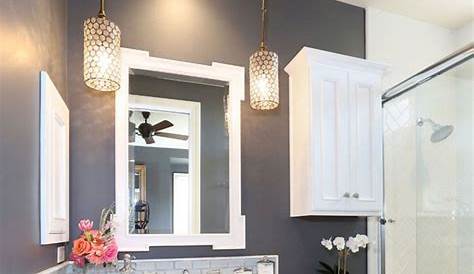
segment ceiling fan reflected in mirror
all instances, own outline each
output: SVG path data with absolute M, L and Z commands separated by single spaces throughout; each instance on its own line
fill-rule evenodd
M 163 120 L 158 123 L 154 125 L 148 123 L 148 120 L 151 114 L 151 113 L 147 111 L 140 112 L 141 113 L 145 121 L 136 128 L 136 124 L 129 121 L 129 142 L 135 142 L 135 135 L 139 135 L 145 140 L 146 144 L 151 144 L 155 143 L 154 136 L 156 136 L 174 139 L 183 140 L 188 140 L 189 136 L 185 135 L 177 134 L 173 133 L 161 132 L 163 130 L 174 126 L 174 124 L 167 120 Z M 129 117 L 131 117 L 134 111 L 129 111 Z

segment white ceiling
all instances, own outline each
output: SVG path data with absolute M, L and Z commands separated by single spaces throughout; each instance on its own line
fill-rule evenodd
M 461 27 L 474 19 L 474 0 L 338 0 L 338 1 L 362 7 L 372 7 L 420 20 L 448 28 L 455 29 Z

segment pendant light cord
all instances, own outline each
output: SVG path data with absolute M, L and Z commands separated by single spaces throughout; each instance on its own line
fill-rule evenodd
M 100 9 L 98 15 L 98 17 L 103 18 L 101 17 L 106 17 L 105 10 L 105 0 L 100 0 Z
M 266 49 L 265 41 L 266 31 L 266 16 L 267 8 L 266 10 L 265 0 L 262 0 L 261 15 L 261 39 L 260 48 L 262 49 Z

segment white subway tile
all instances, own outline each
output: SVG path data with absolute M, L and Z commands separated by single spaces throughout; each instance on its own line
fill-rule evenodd
M 139 270 L 155 270 L 156 268 L 155 263 L 153 262 L 140 262 L 136 264 L 136 269 Z
M 187 260 L 182 260 L 184 261 L 176 261 L 174 264 L 174 268 L 177 269 L 188 269 L 188 270 L 193 268 L 193 265 L 191 261 Z
M 192 262 L 192 268 L 195 269 L 209 269 L 210 267 L 210 262 L 207 260 L 197 260 Z
M 229 260 L 227 259 L 221 259 L 217 260 L 212 260 L 210 261 L 211 265 L 211 268 L 223 268 L 228 266 L 229 264 Z
M 172 261 L 157 261 L 159 262 L 155 262 L 155 269 L 160 270 L 172 270 L 174 269 L 174 265 Z

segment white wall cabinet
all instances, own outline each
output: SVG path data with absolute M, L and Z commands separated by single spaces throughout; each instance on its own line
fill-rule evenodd
M 304 47 L 284 70 L 290 75 L 290 173 L 291 195 L 291 216 L 326 215 L 359 216 L 371 216 L 380 214 L 382 206 L 383 181 L 382 142 L 382 124 L 381 81 L 386 69 L 384 65 L 361 59 Z

